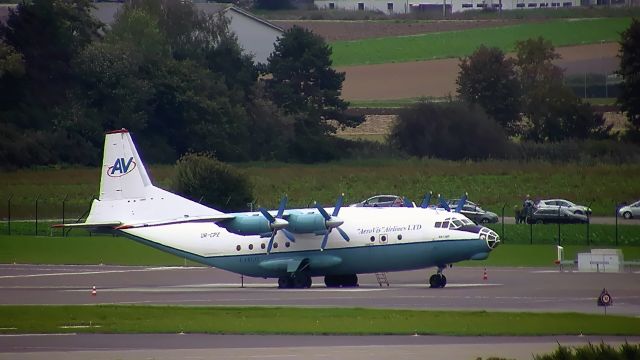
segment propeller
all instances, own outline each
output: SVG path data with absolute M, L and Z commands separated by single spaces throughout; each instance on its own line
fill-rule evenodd
M 440 196 L 442 195 L 438 194 L 438 202 L 442 208 L 443 208 L 448 211 L 452 211 L 451 210 L 445 198 Z
M 337 218 L 337 216 L 343 203 L 344 194 L 341 194 L 338 198 L 335 206 L 333 211 L 330 216 L 323 207 L 316 203 L 316 207 L 325 220 L 325 225 L 327 229 L 324 235 L 320 250 L 323 251 L 327 245 L 328 237 L 330 233 L 334 228 L 337 229 L 346 242 L 350 240 L 349 236 L 338 226 L 343 225 L 344 221 Z
M 287 201 L 287 196 L 285 195 L 281 200 L 276 216 L 274 218 L 265 208 L 259 208 L 260 213 L 269 221 L 269 225 L 272 230 L 271 236 L 268 244 L 267 251 L 268 255 L 272 248 L 275 236 L 279 230 L 282 230 L 285 235 L 291 242 L 295 242 L 295 238 L 292 233 L 285 229 L 289 224 L 286 220 L 282 219 L 282 218 Z
M 461 199 L 459 200 L 455 210 L 455 212 L 460 213 L 463 207 L 466 202 L 468 197 L 468 193 L 465 193 Z
M 430 201 L 432 196 L 432 192 L 431 191 L 428 193 L 426 193 L 420 206 L 422 208 L 428 208 L 429 206 Z
M 406 207 L 414 207 L 414 205 L 411 200 L 410 200 L 406 197 L 404 197 L 402 198 L 403 202 L 403 206 Z

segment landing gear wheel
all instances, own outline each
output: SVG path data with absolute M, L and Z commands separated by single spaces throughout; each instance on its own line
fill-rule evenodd
M 347 275 L 327 275 L 324 280 L 326 287 L 330 288 L 341 287 L 358 287 L 358 279 L 356 274 L 349 274 Z
M 282 289 L 291 288 L 293 287 L 293 282 L 290 276 L 286 275 L 284 276 L 279 277 L 278 282 L 278 288 Z
M 306 288 L 310 288 L 312 283 L 312 280 L 310 276 L 306 274 L 296 274 L 293 279 L 292 281 L 293 283 L 293 287 L 299 289 Z
M 443 274 L 439 273 L 437 274 L 433 274 L 430 278 L 429 280 L 430 288 L 443 288 L 445 287 L 447 282 L 446 278 Z

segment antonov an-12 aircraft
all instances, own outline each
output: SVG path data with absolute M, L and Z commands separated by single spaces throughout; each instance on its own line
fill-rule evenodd
M 441 273 L 447 265 L 464 260 L 483 260 L 500 242 L 498 235 L 488 228 L 476 225 L 460 213 L 428 207 L 428 202 L 419 207 L 342 207 L 342 195 L 333 208 L 285 209 L 287 198 L 283 198 L 277 211 L 226 213 L 213 209 L 153 186 L 128 131 L 123 129 L 106 133 L 99 198 L 94 200 L 85 223 L 57 225 L 70 228 L 87 228 L 93 231 L 113 232 L 163 251 L 207 265 L 252 277 L 278 278 L 279 288 L 310 288 L 313 277 L 323 276 L 326 287 L 341 287 L 358 286 L 357 274 L 398 271 L 436 267 L 438 272 L 429 278 L 429 286 L 442 289 L 446 284 L 446 277 Z

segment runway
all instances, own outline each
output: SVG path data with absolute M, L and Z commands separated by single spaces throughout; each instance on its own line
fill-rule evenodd
M 525 268 L 487 268 L 488 280 L 483 280 L 484 268 L 456 267 L 445 270 L 449 285 L 443 289 L 428 289 L 426 280 L 433 270 L 388 273 L 389 286 L 380 286 L 373 274 L 360 275 L 359 288 L 325 289 L 321 278 L 314 278 L 315 286 L 307 290 L 277 289 L 274 279 L 244 278 L 215 268 L 193 267 L 66 266 L 38 265 L 0 265 L 0 304 L 163 304 L 180 305 L 348 307 L 426 309 L 469 309 L 495 311 L 521 311 L 602 313 L 602 309 L 596 306 L 596 298 L 605 286 L 615 301 L 607 313 L 640 316 L 640 272 L 595 273 L 559 272 L 555 269 Z M 469 359 L 480 357 L 499 356 L 517 359 L 531 359 L 532 354 L 554 351 L 558 343 L 569 345 L 606 342 L 612 344 L 640 342 L 640 337 L 594 337 L 582 336 L 532 337 L 367 336 L 314 336 L 171 334 L 65 334 L 25 335 L 0 335 L 0 359 L 138 359 L 143 358 L 166 359 L 186 358 L 247 359 L 259 358 L 280 359 L 387 359 L 391 358 L 414 359 Z M 91 296 L 91 287 L 96 285 L 97 295 Z
M 244 277 L 214 268 L 194 267 L 59 266 L 40 265 L 0 265 L 0 304 L 152 304 L 230 306 L 296 306 L 431 309 L 471 309 L 476 310 L 601 313 L 603 309 L 596 306 L 596 300 L 602 289 L 606 288 L 614 299 L 614 306 L 608 309 L 609 314 L 640 316 L 640 272 L 604 273 L 559 272 L 555 269 L 527 268 L 487 268 L 488 279 L 483 281 L 483 268 L 467 267 L 455 267 L 444 270 L 449 283 L 445 289 L 429 289 L 425 282 L 434 269 L 391 273 L 386 274 L 390 285 L 380 286 L 374 274 L 359 275 L 360 286 L 356 288 L 329 289 L 324 287 L 322 278 L 314 278 L 312 289 L 278 289 L 275 279 L 260 279 Z M 90 296 L 93 285 L 97 290 L 97 296 Z

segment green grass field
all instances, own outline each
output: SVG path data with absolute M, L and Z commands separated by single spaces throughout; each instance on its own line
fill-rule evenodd
M 640 318 L 569 313 L 537 313 L 422 311 L 383 309 L 339 308 L 325 309 L 321 308 L 211 307 L 129 306 L 113 306 L 0 306 L 0 333 L 57 333 L 72 332 L 101 333 L 181 333 L 270 334 L 349 334 L 354 335 L 377 334 L 431 334 L 476 336 L 499 335 L 636 335 L 640 334 Z
M 77 236 L 67 237 L 29 236 L 12 236 L 0 235 L 0 263 L 61 264 L 104 264 L 117 265 L 192 266 L 196 264 L 125 238 L 108 236 Z M 520 240 L 521 244 L 513 245 L 517 242 L 512 239 L 512 243 L 503 244 L 490 254 L 489 259 L 482 261 L 468 261 L 459 264 L 463 266 L 519 266 L 542 267 L 553 266 L 553 261 L 556 257 L 556 250 L 555 243 L 550 242 L 542 244 L 524 245 L 529 240 Z M 621 245 L 626 260 L 640 260 L 640 238 L 632 245 Z M 575 259 L 578 252 L 588 252 L 589 246 L 563 243 L 566 259 Z M 615 247 L 611 245 L 593 245 L 590 247 Z M 640 233 L 639 229 L 629 229 L 630 232 Z
M 419 202 L 425 192 L 433 191 L 434 195 L 441 194 L 447 198 L 456 198 L 467 192 L 471 200 L 500 215 L 504 204 L 507 216 L 513 216 L 513 206 L 521 205 L 526 193 L 535 198 L 565 198 L 584 205 L 590 204 L 596 216 L 613 216 L 616 203 L 636 201 L 640 193 L 640 164 L 561 164 L 538 162 L 525 163 L 512 161 L 457 162 L 431 159 L 392 159 L 376 160 L 345 161 L 311 165 L 272 163 L 250 163 L 237 165 L 254 183 L 255 204 L 275 209 L 282 194 L 288 194 L 290 208 L 310 206 L 315 201 L 328 205 L 332 205 L 339 194 L 344 193 L 346 204 L 360 201 L 376 194 L 400 194 Z M 63 196 L 68 195 L 66 206 L 68 219 L 72 217 L 70 208 L 74 205 L 73 215 L 77 217 L 88 209 L 92 195 L 98 192 L 100 172 L 98 168 L 70 168 L 23 170 L 3 173 L 0 183 L 0 235 L 6 229 L 7 199 L 12 195 L 12 219 L 35 219 L 35 199 L 39 196 L 39 218 L 61 218 Z M 151 177 L 158 186 L 168 189 L 174 169 L 172 165 L 150 166 Z
M 339 41 L 331 43 L 333 54 L 332 58 L 334 66 L 347 66 L 373 64 L 394 63 L 468 56 L 481 44 L 491 47 L 497 47 L 506 52 L 513 52 L 516 41 L 524 40 L 541 36 L 552 41 L 553 45 L 557 47 L 564 46 L 618 41 L 621 33 L 630 25 L 630 18 L 600 18 L 596 19 L 567 19 L 492 28 L 486 28 L 408 36 L 382 38 L 348 41 Z

